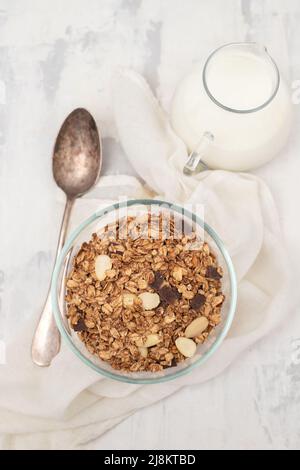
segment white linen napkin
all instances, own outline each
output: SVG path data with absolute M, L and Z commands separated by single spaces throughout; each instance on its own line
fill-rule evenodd
M 101 377 L 87 367 L 63 344 L 60 352 L 49 369 L 40 369 L 32 364 L 28 352 L 36 319 L 36 313 L 7 343 L 7 364 L 0 367 L 0 447 L 19 449 L 74 449 L 99 436 L 135 411 L 167 396 L 188 384 L 198 384 L 219 374 L 245 349 L 268 333 L 279 324 L 285 314 L 282 304 L 286 294 L 287 269 L 276 209 L 271 195 L 265 184 L 255 176 L 218 171 L 208 171 L 193 177 L 186 177 L 180 172 L 187 155 L 185 145 L 172 131 L 166 114 L 162 111 L 145 81 L 139 75 L 123 69 L 116 76 L 113 85 L 113 97 L 115 118 L 122 145 L 132 164 L 151 189 L 166 199 L 183 203 L 189 201 L 204 204 L 206 221 L 215 228 L 227 246 L 233 259 L 238 277 L 239 301 L 235 320 L 229 335 L 215 355 L 189 375 L 165 384 L 140 386 L 119 383 Z M 93 195 L 76 202 L 71 223 L 73 228 L 94 211 L 111 202 L 106 199 L 108 193 L 112 199 L 119 196 L 138 197 L 147 196 L 147 191 L 135 178 L 123 176 L 102 178 Z M 22 279 L 26 290 L 26 271 Z

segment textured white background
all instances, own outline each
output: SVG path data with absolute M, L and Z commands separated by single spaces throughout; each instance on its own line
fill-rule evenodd
M 1 232 L 0 281 L 0 338 L 18 330 L 17 313 L 24 319 L 38 313 L 47 289 L 61 215 L 63 196 L 52 181 L 50 156 L 56 132 L 65 115 L 74 107 L 85 106 L 94 114 L 104 139 L 104 173 L 134 173 L 117 143 L 110 101 L 110 76 L 117 65 L 130 66 L 144 74 L 167 110 L 177 82 L 195 61 L 204 57 L 215 47 L 225 42 L 255 39 L 266 44 L 290 83 L 300 80 L 300 0 L 4 0 L 0 1 L 0 211 Z M 281 329 L 243 354 L 225 373 L 204 385 L 186 388 L 170 398 L 137 413 L 85 448 L 134 448 L 261 449 L 300 448 L 300 349 L 295 353 L 300 335 L 299 279 L 300 270 L 299 229 L 300 164 L 299 105 L 295 104 L 295 125 L 288 148 L 273 162 L 258 172 L 272 188 L 279 210 L 284 234 L 289 250 L 291 271 L 295 277 L 290 294 L 295 300 L 294 310 L 287 312 L 286 322 Z

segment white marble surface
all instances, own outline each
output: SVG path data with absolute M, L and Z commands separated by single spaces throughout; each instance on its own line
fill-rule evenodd
M 102 131 L 104 142 L 104 173 L 134 173 L 117 143 L 110 101 L 110 76 L 117 65 L 131 66 L 145 75 L 167 109 L 176 83 L 194 61 L 207 55 L 210 50 L 225 42 L 244 40 L 258 40 L 265 43 L 278 62 L 282 71 L 294 86 L 300 86 L 300 58 L 298 51 L 300 20 L 300 5 L 298 0 L 107 0 L 0 0 L 0 211 L 1 221 L 0 292 L 0 338 L 7 338 L 19 328 L 10 319 L 22 305 L 22 318 L 31 318 L 33 310 L 38 310 L 46 293 L 61 214 L 63 197 L 51 179 L 51 149 L 60 122 L 71 109 L 81 105 L 90 109 Z M 295 127 L 288 146 L 278 158 L 258 172 L 272 188 L 278 207 L 289 253 L 294 282 L 291 286 L 291 296 L 295 298 L 295 308 L 286 314 L 286 322 L 281 329 L 250 349 L 222 375 L 204 385 L 187 388 L 167 399 L 137 413 L 84 448 L 133 449 L 143 448 L 222 449 L 291 449 L 300 447 L 300 329 L 298 280 L 300 263 L 298 202 L 300 194 L 298 179 L 300 168 L 299 104 L 295 100 Z

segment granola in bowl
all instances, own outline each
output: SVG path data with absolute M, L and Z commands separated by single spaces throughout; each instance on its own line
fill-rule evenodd
M 209 245 L 198 238 L 197 233 L 191 230 L 189 234 L 178 232 L 173 220 L 168 220 L 167 230 L 161 214 L 155 216 L 148 214 L 141 219 L 134 216 L 125 217 L 106 227 L 99 233 L 94 233 L 89 241 L 83 243 L 73 261 L 73 265 L 67 279 L 66 305 L 69 323 L 89 352 L 109 364 L 115 370 L 129 372 L 156 372 L 172 367 L 194 356 L 198 345 L 206 342 L 213 331 L 221 321 L 221 311 L 225 296 L 222 290 L 222 281 L 223 271 Z

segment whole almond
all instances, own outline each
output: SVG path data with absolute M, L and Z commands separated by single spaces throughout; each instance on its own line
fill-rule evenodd
M 189 339 L 185 337 L 180 337 L 176 339 L 175 343 L 177 348 L 182 355 L 188 358 L 190 358 L 195 355 L 196 349 L 196 343 L 191 339 Z
M 187 327 L 185 331 L 185 334 L 186 338 L 193 338 L 202 334 L 207 328 L 209 324 L 208 320 L 206 317 L 202 316 L 193 320 Z
M 110 257 L 106 255 L 98 255 L 95 259 L 95 271 L 97 279 L 100 281 L 104 280 L 106 276 L 107 271 L 110 271 L 112 267 L 112 261 Z
M 139 294 L 139 298 L 141 299 L 143 307 L 146 310 L 152 310 L 156 308 L 159 304 L 160 302 L 160 298 L 158 294 L 156 293 L 144 292 L 146 293 L 143 293 Z

